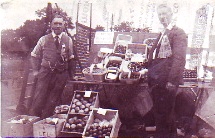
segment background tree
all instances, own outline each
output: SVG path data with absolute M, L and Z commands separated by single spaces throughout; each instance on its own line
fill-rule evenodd
M 134 22 L 122 22 L 121 24 L 117 25 L 115 25 L 113 29 L 115 30 L 113 31 L 122 32 L 131 32 L 133 30 L 131 26 L 133 23 Z
M 72 22 L 72 18 L 68 16 L 66 12 L 65 12 L 60 8 L 56 6 L 57 7 L 51 8 L 50 6 L 52 5 L 48 4 L 48 7 L 44 7 L 43 9 L 38 10 L 35 12 L 39 18 L 40 19 L 32 20 L 26 20 L 22 26 L 15 30 L 7 29 L 9 30 L 3 30 L 1 36 L 2 34 L 2 53 L 4 50 L 4 52 L 13 50 L 18 51 L 22 51 L 23 48 L 22 47 L 21 49 L 19 44 L 26 45 L 23 47 L 27 47 L 30 52 L 34 47 L 41 36 L 45 35 L 47 32 L 47 30 L 50 30 L 50 23 L 54 15 L 55 16 L 57 14 L 61 15 L 66 21 L 66 26 L 68 29 L 72 29 L 74 28 L 74 24 Z

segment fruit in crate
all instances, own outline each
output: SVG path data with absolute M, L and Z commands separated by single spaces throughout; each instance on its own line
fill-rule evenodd
M 128 69 L 132 72 L 138 72 L 146 68 L 146 63 L 144 62 L 130 62 L 128 65 Z
M 82 72 L 85 74 L 90 73 L 90 68 L 84 68 Z
M 79 115 L 75 116 L 70 116 L 70 118 L 68 118 L 65 124 L 64 129 L 65 131 L 72 132 L 80 132 L 82 133 L 84 129 L 84 128 L 86 125 L 86 123 L 89 117 L 88 115 L 84 116 L 80 116 Z
M 69 109 L 69 105 L 58 105 L 60 106 L 56 106 L 54 112 L 57 114 L 61 114 L 59 113 L 63 114 L 67 113 Z
M 121 79 L 128 79 L 128 75 L 130 74 L 126 73 L 121 73 Z
M 109 61 L 107 64 L 106 68 L 113 67 L 121 68 L 120 67 L 122 62 L 120 61 Z
M 71 104 L 71 108 L 69 113 L 71 114 L 76 113 L 85 114 L 89 114 L 92 109 L 93 109 L 96 99 L 96 95 L 92 95 L 91 97 L 84 97 L 84 94 L 75 93 L 77 94 L 75 95 L 73 100 Z
M 98 68 L 93 68 L 92 74 L 93 73 L 103 73 L 104 71 L 104 69 Z
M 58 118 L 54 118 L 48 117 L 49 118 L 45 118 L 45 124 L 48 124 L 53 125 L 57 124 L 58 120 Z
M 140 78 L 140 74 L 138 73 L 136 73 L 132 72 L 130 76 L 130 79 L 139 79 Z
M 13 119 L 9 122 L 12 123 L 26 124 L 29 123 L 34 119 L 32 118 L 30 118 L 26 116 L 23 116 L 23 117 L 15 119 Z
M 114 53 L 115 53 L 125 54 L 126 52 L 126 48 L 127 50 L 126 46 L 121 45 L 117 45 L 115 48 Z
M 87 137 L 101 137 L 110 136 L 113 126 L 113 119 L 110 121 L 109 121 L 105 119 L 101 119 L 103 120 L 96 118 L 95 118 L 91 125 L 90 124 L 86 130 L 85 135 Z

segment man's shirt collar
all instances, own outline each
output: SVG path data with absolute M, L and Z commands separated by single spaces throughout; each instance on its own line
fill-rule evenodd
M 60 41 L 63 34 L 63 32 L 59 35 L 56 35 L 52 30 L 52 35 L 54 39 L 56 36 L 60 37 L 59 38 Z

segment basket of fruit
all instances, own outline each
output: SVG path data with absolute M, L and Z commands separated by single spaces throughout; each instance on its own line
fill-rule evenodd
M 121 65 L 123 60 L 122 59 L 121 57 L 113 56 L 109 56 L 104 66 L 104 67 L 108 69 L 110 67 L 115 67 L 119 69 L 121 69 Z
M 86 67 L 88 68 L 84 68 L 82 71 L 82 72 L 84 75 L 86 81 L 94 81 L 94 79 L 92 73 L 90 69 L 90 67 Z
M 125 58 L 125 55 L 128 48 L 128 44 L 118 43 L 116 43 L 115 47 L 114 45 L 113 55 L 123 57 L 121 58 Z
M 99 108 L 97 109 L 93 109 L 93 111 L 90 115 L 87 124 L 83 133 L 83 137 L 117 137 L 118 135 L 119 128 L 121 124 L 118 114 L 118 110 L 105 109 Z
M 82 114 L 90 114 L 90 110 L 91 112 L 93 108 L 95 108 L 99 107 L 99 103 L 98 94 L 97 92 L 87 91 L 78 91 L 78 90 L 74 92 L 74 94 L 70 107 L 68 114 L 73 114 L 77 113 Z
M 99 82 L 103 82 L 105 79 L 106 69 L 104 68 L 94 68 L 92 72 L 94 80 L 94 81 Z
M 106 70 L 105 68 L 98 68 L 96 64 L 92 64 L 91 66 L 86 68 L 82 70 L 83 75 L 84 73 L 85 79 L 86 81 L 90 81 L 103 82 L 105 78 Z
M 65 134 L 71 134 L 69 135 L 67 136 L 77 136 L 81 137 L 83 133 L 85 127 L 89 118 L 89 115 L 77 114 L 68 114 L 68 116 L 65 122 L 64 123 L 63 127 L 61 132 Z

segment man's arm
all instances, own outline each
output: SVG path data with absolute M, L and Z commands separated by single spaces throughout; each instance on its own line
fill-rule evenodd
M 173 31 L 175 31 L 174 34 L 172 41 L 173 41 L 172 44 L 173 59 L 171 68 L 168 79 L 168 82 L 175 85 L 179 85 L 181 79 L 183 74 L 184 68 L 186 62 L 186 58 L 187 40 L 187 36 L 183 30 L 178 28 Z
M 33 74 L 36 76 L 38 74 L 41 64 L 42 52 L 42 48 L 44 41 L 44 37 L 40 38 L 36 45 L 31 53 L 31 63 L 33 71 Z
M 69 40 L 69 55 L 68 66 L 68 70 L 70 79 L 73 79 L 74 75 L 73 77 L 75 68 L 75 64 L 74 57 L 75 59 L 74 55 L 74 51 L 73 50 L 74 44 L 71 38 Z

